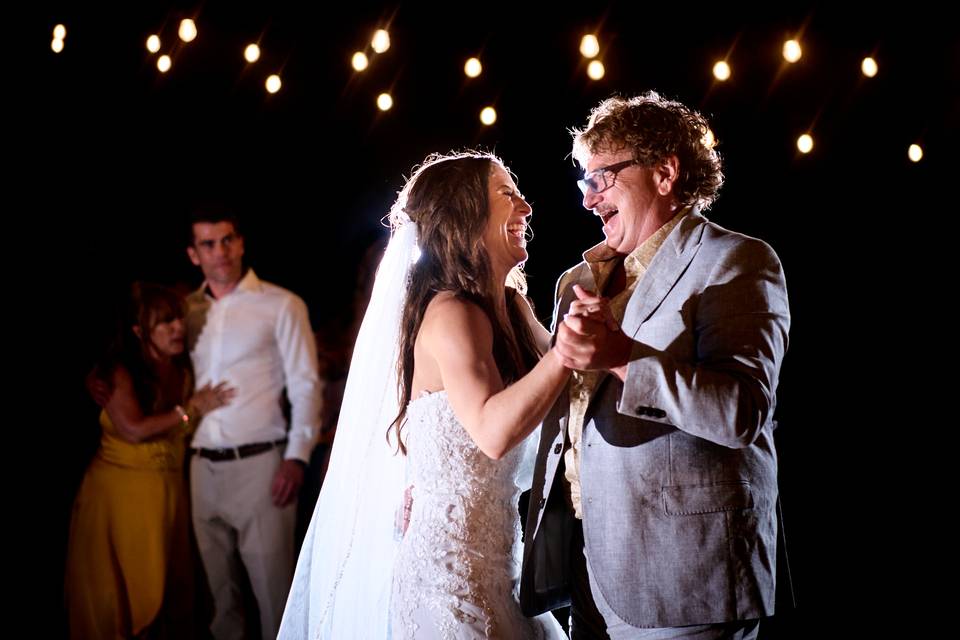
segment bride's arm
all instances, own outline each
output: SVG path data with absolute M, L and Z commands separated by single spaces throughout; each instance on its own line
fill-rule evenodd
M 505 389 L 493 356 L 493 329 L 487 316 L 477 305 L 441 293 L 428 304 L 418 339 L 428 355 L 436 361 L 453 411 L 477 446 L 490 458 L 498 459 L 522 441 L 542 420 L 565 385 L 569 374 L 552 347 L 529 373 Z

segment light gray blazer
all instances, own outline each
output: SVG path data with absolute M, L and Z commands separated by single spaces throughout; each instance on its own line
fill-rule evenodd
M 786 347 L 790 319 L 784 276 L 777 254 L 764 242 L 720 228 L 694 210 L 670 233 L 636 287 L 626 307 L 621 328 L 636 340 L 625 383 L 608 373 L 600 383 L 587 410 L 583 431 L 581 466 L 583 526 L 586 553 L 604 599 L 623 621 L 642 628 L 714 623 L 773 614 L 776 548 L 777 460 L 772 435 L 778 373 Z M 566 510 L 562 474 L 557 473 L 564 446 L 569 400 L 564 392 L 543 423 L 527 522 L 520 604 L 529 615 L 563 604 L 569 566 L 569 518 L 543 515 Z M 596 290 L 590 268 L 583 262 L 564 274 L 558 282 L 554 326 L 574 300 L 573 283 Z

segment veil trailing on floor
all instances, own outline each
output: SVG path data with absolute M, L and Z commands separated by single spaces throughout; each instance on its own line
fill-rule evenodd
M 399 202 L 393 212 L 393 233 L 379 267 L 371 297 L 355 345 L 328 470 L 300 554 L 278 637 L 284 639 L 315 638 L 388 638 L 390 627 L 389 608 L 394 564 L 401 537 L 398 513 L 402 506 L 405 487 L 406 457 L 397 452 L 396 438 L 387 439 L 388 428 L 399 412 L 397 376 L 400 324 L 410 269 L 419 254 L 416 244 L 416 225 L 399 211 Z

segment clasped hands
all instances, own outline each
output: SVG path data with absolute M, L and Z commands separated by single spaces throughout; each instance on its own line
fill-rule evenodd
M 580 370 L 609 370 L 623 379 L 629 359 L 633 341 L 624 333 L 613 316 L 607 299 L 583 288 L 579 285 L 574 285 L 574 291 L 577 297 L 571 304 L 561 323 L 558 324 L 555 346 L 562 363 L 568 368 Z

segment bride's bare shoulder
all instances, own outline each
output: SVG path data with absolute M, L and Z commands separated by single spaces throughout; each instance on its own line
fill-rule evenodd
M 489 337 L 492 341 L 492 326 L 486 313 L 476 304 L 449 291 L 441 291 L 431 300 L 426 309 L 421 327 L 420 337 L 428 342 L 441 341 L 442 343 L 483 340 Z

